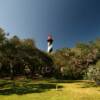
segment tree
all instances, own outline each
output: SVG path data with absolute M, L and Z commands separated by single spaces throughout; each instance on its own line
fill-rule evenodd
M 86 75 L 87 75 L 88 79 L 94 80 L 98 86 L 99 84 L 100 86 L 100 60 L 96 63 L 97 64 L 93 66 L 93 65 L 88 68 L 88 71 Z
M 28 46 L 32 48 L 36 48 L 35 41 L 34 40 L 29 38 L 30 39 L 24 39 L 23 44 L 24 45 Z
M 1 27 L 0 30 L 0 46 L 2 42 L 3 44 L 3 42 L 6 38 L 5 37 L 5 33 L 3 29 Z

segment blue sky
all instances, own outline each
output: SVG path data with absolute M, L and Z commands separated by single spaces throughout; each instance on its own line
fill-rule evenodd
M 0 0 L 0 27 L 2 27 L 5 31 L 10 33 L 10 36 L 16 35 L 20 37 L 21 38 L 31 38 L 35 39 L 37 47 L 41 49 L 46 51 L 47 47 L 47 45 L 46 40 L 49 33 L 51 32 L 53 36 L 54 40 L 54 49 L 56 49 L 66 47 L 72 47 L 78 42 L 86 42 L 92 40 L 93 40 L 98 37 L 100 37 L 100 0 Z

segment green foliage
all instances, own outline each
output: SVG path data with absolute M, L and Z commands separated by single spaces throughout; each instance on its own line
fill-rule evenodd
M 5 33 L 3 29 L 1 27 L 0 29 L 0 45 L 5 39 Z
M 100 58 L 100 52 L 99 48 L 100 50 L 99 46 L 97 48 L 97 45 L 100 45 L 97 43 L 99 42 L 94 42 L 96 41 L 86 44 L 82 43 L 78 43 L 75 48 L 64 48 L 56 51 L 53 55 L 53 57 L 56 68 L 57 71 L 55 71 L 59 73 L 57 74 L 61 76 L 59 77 L 63 77 L 67 79 L 83 79 L 84 75 L 87 71 L 87 70 L 90 65 L 94 65 Z
M 15 36 L 11 37 L 13 38 L 8 39 L 5 35 L 6 34 L 3 29 L 0 28 L 0 77 L 10 76 L 12 80 L 15 77 L 13 76 L 22 75 L 26 75 L 27 71 L 25 70 L 25 66 L 27 66 L 28 73 L 30 77 L 30 78 L 41 77 L 47 77 L 56 76 L 56 78 L 73 79 L 83 79 L 84 76 L 88 69 L 89 68 L 89 72 L 87 73 L 91 73 L 92 72 L 98 74 L 96 77 L 97 79 L 95 80 L 99 80 L 98 77 L 97 76 L 99 76 L 99 68 L 98 68 L 95 66 L 100 66 L 96 64 L 100 59 L 100 39 L 95 39 L 97 40 L 86 43 L 77 43 L 75 48 L 63 48 L 58 50 L 51 54 L 49 54 L 40 50 L 36 47 L 35 42 L 34 40 L 29 38 L 27 39 L 20 39 L 19 37 Z M 94 77 L 93 75 L 90 75 L 93 79 Z M 94 66 L 94 67 L 88 67 L 91 65 Z M 92 68 L 96 67 L 95 68 L 95 70 Z
M 100 60 L 95 64 L 97 65 L 91 66 L 89 67 L 88 70 L 87 74 L 86 74 L 89 80 L 90 79 L 95 81 L 97 85 L 100 85 Z
M 13 80 L 14 76 L 19 75 L 24 75 L 25 73 L 25 66 L 29 66 L 28 67 L 30 71 L 29 76 L 34 77 L 37 73 L 38 77 L 40 75 L 44 76 L 48 76 L 52 75 L 51 72 L 52 72 L 51 70 L 53 67 L 53 62 L 50 56 L 37 48 L 35 45 L 35 43 L 33 39 L 25 39 L 23 40 L 16 36 L 11 37 L 13 38 L 7 39 L 5 36 L 6 33 L 1 29 L 0 30 L 0 44 L 1 42 L 0 49 L 0 77 L 9 76 L 11 76 L 11 80 L 12 78 Z M 47 69 L 50 69 L 50 71 L 47 71 Z
M 61 77 L 69 79 L 77 79 L 83 77 L 81 76 L 83 67 L 80 65 L 81 61 L 75 54 L 74 52 L 69 49 L 65 48 L 64 48 L 60 50 L 59 50 L 53 54 L 53 55 L 55 66 L 57 66 L 57 68 L 56 68 L 60 76 Z

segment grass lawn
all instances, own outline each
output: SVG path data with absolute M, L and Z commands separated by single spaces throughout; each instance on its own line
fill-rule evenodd
M 94 86 L 96 85 L 92 82 L 84 80 L 82 81 L 78 80 L 76 81 L 72 80 L 74 81 L 67 80 L 69 81 L 62 80 L 62 81 L 50 79 L 51 80 L 33 80 L 35 81 L 27 80 L 18 80 L 11 82 L 13 81 L 7 80 L 0 80 L 0 100 L 100 100 L 100 87 Z M 56 88 L 57 86 L 57 90 Z

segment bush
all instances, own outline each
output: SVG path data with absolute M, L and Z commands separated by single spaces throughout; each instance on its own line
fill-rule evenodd
M 100 85 L 100 61 L 98 61 L 95 66 L 91 66 L 89 67 L 86 75 L 87 75 L 87 78 L 95 81 L 97 85 Z

